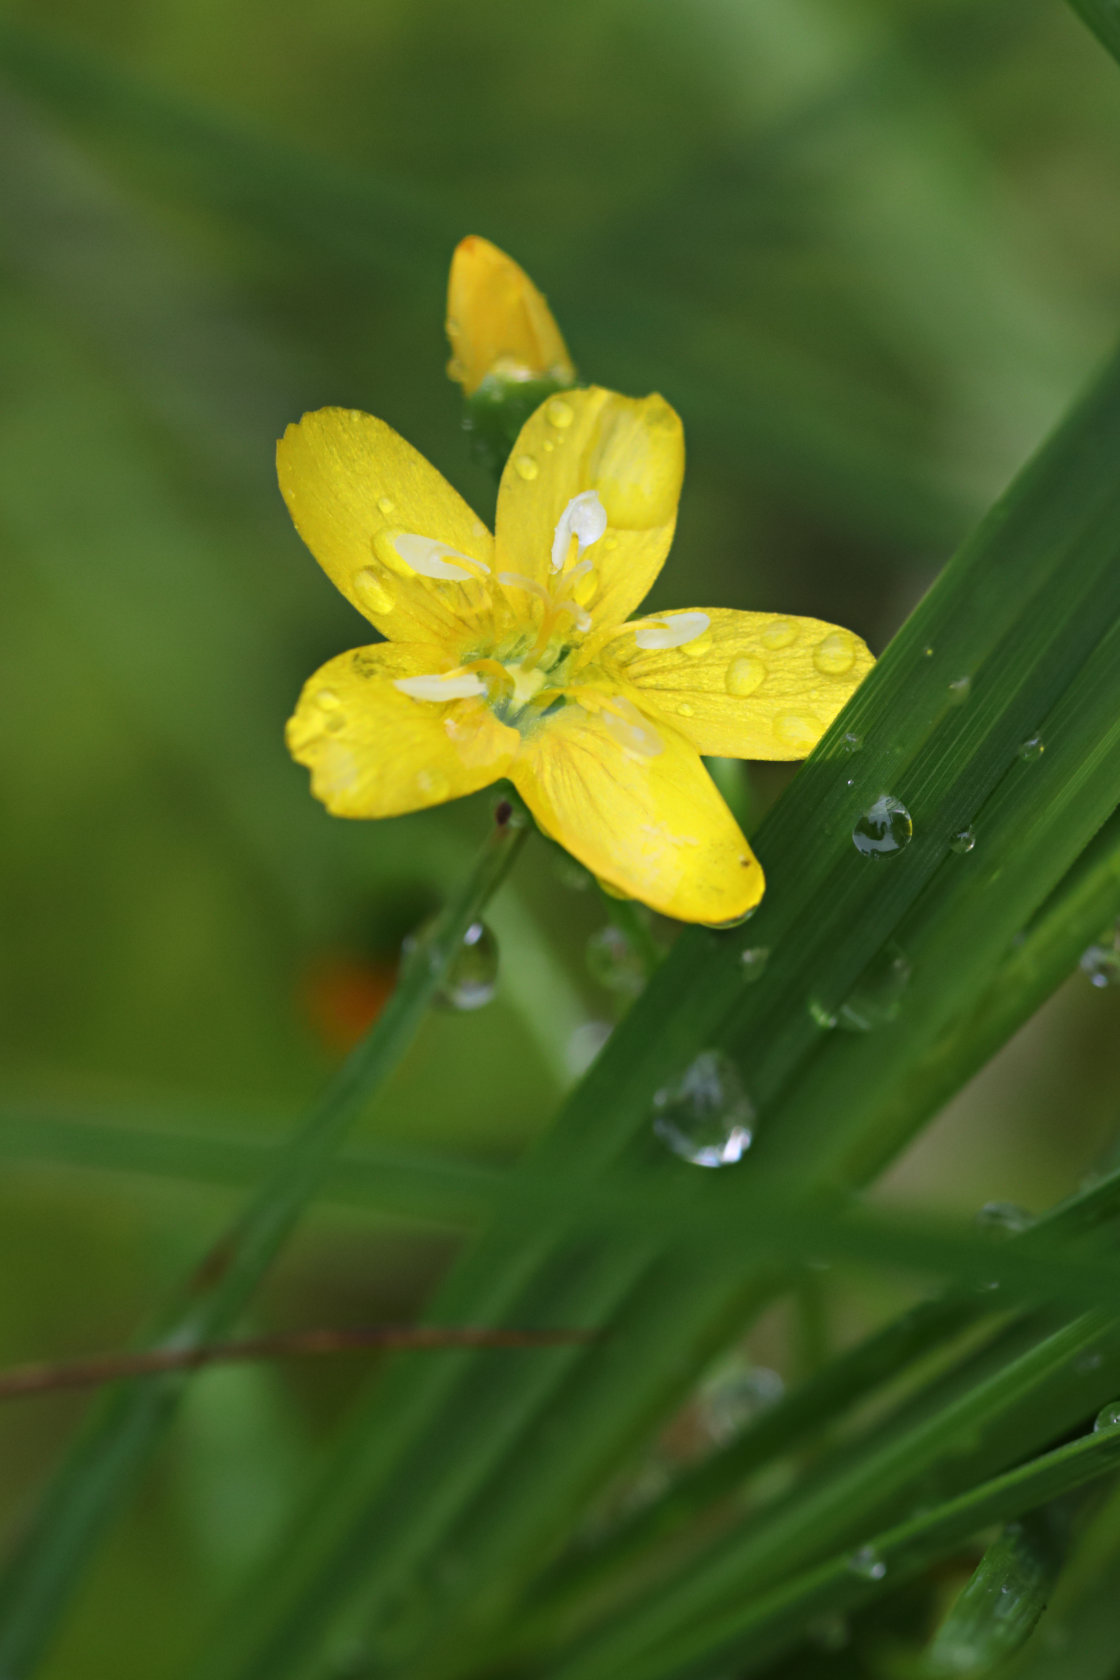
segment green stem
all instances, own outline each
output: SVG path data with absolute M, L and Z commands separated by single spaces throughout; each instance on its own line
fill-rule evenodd
M 498 820 L 466 881 L 413 951 L 381 1016 L 341 1069 L 232 1227 L 214 1245 L 160 1323 L 150 1346 L 187 1349 L 221 1337 L 237 1318 L 304 1211 L 326 1180 L 336 1152 L 370 1097 L 396 1069 L 450 969 L 466 933 L 508 871 L 528 830 L 510 818 L 509 804 L 498 805 Z M 35 1670 L 106 1524 L 125 1500 L 172 1415 L 187 1378 L 171 1375 L 144 1383 L 116 1386 L 93 1412 L 54 1479 L 0 1579 L 0 1671 L 7 1680 L 21 1680 Z

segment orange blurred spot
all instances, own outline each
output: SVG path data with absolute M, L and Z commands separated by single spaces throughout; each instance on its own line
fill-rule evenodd
M 343 954 L 331 954 L 315 960 L 303 976 L 300 986 L 301 1011 L 326 1049 L 342 1053 L 348 1051 L 361 1039 L 381 1013 L 395 985 L 397 972 L 395 965 Z

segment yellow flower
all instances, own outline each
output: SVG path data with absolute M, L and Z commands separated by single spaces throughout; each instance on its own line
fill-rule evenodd
M 683 471 L 683 434 L 678 416 L 659 395 L 633 400 L 593 386 L 548 398 L 526 422 L 501 479 L 494 537 L 435 469 L 384 422 L 358 411 L 325 408 L 289 427 L 277 450 L 280 485 L 297 529 L 336 586 L 388 641 L 334 657 L 306 685 L 287 733 L 291 752 L 312 771 L 312 790 L 336 816 L 379 817 L 414 811 L 510 778 L 544 830 L 611 887 L 678 919 L 718 925 L 743 916 L 763 895 L 763 872 L 701 761 L 701 754 L 775 760 L 804 757 L 873 663 L 859 638 L 817 620 L 717 609 L 674 611 L 626 621 L 651 587 L 670 547 Z
M 508 383 L 550 379 L 563 386 L 574 382 L 575 371 L 562 336 L 544 298 L 519 265 L 486 239 L 471 235 L 460 242 L 453 255 L 449 281 L 446 326 L 453 354 L 448 373 L 461 384 L 469 398 L 489 376 Z

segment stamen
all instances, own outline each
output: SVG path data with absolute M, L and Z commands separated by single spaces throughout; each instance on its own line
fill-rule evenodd
M 504 571 L 498 574 L 498 581 L 504 585 L 516 588 L 531 593 L 537 598 L 548 608 L 552 605 L 552 599 L 547 589 L 540 583 L 524 576 L 513 572 Z
M 689 611 L 645 623 L 635 628 L 634 638 L 638 647 L 645 650 L 662 650 L 680 647 L 693 640 L 707 630 L 711 622 L 709 614 L 699 611 Z
M 459 673 L 421 675 L 394 680 L 393 686 L 403 693 L 415 699 L 440 702 L 483 695 L 487 692 L 485 682 L 474 672 L 468 671 Z
M 398 554 L 412 570 L 424 576 L 441 581 L 469 581 L 481 575 L 488 575 L 490 568 L 484 563 L 464 554 L 448 544 L 412 533 L 395 533 L 391 540 Z M 452 564 L 448 556 L 452 556 L 465 565 Z
M 592 619 L 590 614 L 576 601 L 565 600 L 557 604 L 556 612 L 567 612 L 572 615 L 576 628 L 583 634 L 592 628 Z
M 554 572 L 562 570 L 568 557 L 572 538 L 577 540 L 577 560 L 581 559 L 585 549 L 597 543 L 607 529 L 608 517 L 596 490 L 588 490 L 578 494 L 568 502 L 555 528 L 551 551 L 551 565 Z

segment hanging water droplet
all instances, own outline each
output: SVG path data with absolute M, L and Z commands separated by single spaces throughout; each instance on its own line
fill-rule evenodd
M 848 1560 L 848 1567 L 852 1573 L 864 1579 L 876 1581 L 883 1579 L 887 1572 L 887 1565 L 875 1547 L 869 1544 L 865 1544 L 852 1553 Z
M 751 1144 L 754 1111 L 733 1061 L 719 1051 L 709 1050 L 699 1054 L 679 1082 L 658 1092 L 654 1099 L 653 1129 L 658 1137 L 675 1153 L 696 1166 L 715 1168 L 738 1162 Z
M 958 855 L 964 855 L 972 851 L 975 845 L 976 839 L 975 833 L 971 827 L 966 827 L 953 835 L 949 842 L 949 850 Z
M 612 923 L 608 923 L 590 936 L 586 949 L 586 965 L 592 977 L 609 990 L 623 996 L 636 997 L 644 988 L 646 976 L 641 959 L 621 930 Z
M 850 1031 L 866 1032 L 889 1024 L 896 1019 L 912 972 L 911 964 L 900 947 L 893 942 L 885 946 L 860 977 L 855 986 L 838 1011 L 838 1025 Z
M 856 657 L 856 645 L 852 636 L 844 630 L 835 630 L 825 637 L 814 649 L 813 662 L 817 670 L 827 676 L 838 676 L 846 674 L 854 665 Z
M 1025 762 L 1032 762 L 1038 760 L 1042 755 L 1045 749 L 1045 745 L 1040 735 L 1034 735 L 1022 743 L 1018 750 L 1018 757 Z
M 725 685 L 728 693 L 735 698 L 744 698 L 755 692 L 765 680 L 767 675 L 767 668 L 761 660 L 753 656 L 743 655 L 732 660 L 728 665 L 725 677 Z
M 809 997 L 807 1004 L 808 1013 L 816 1025 L 824 1030 L 833 1030 L 837 1025 L 837 1016 L 819 999 L 815 997 Z
M 470 924 L 434 1001 L 442 1007 L 459 1012 L 476 1010 L 489 1003 L 497 991 L 499 953 L 496 939 L 485 923 L 479 920 Z M 427 947 L 427 942 L 437 918 L 432 918 L 403 941 L 402 952 L 406 961 L 427 950 L 428 959 L 434 966 L 439 962 L 438 947 Z
M 740 954 L 744 981 L 753 982 L 761 978 L 766 968 L 770 954 L 769 947 L 760 946 L 745 948 Z
M 533 456 L 526 454 L 516 456 L 513 463 L 514 468 L 519 477 L 526 481 L 533 481 L 539 474 L 539 465 Z
M 854 826 L 852 833 L 853 844 L 862 855 L 874 858 L 898 854 L 910 841 L 913 834 L 913 821 L 907 808 L 894 796 L 883 794 L 865 811 Z
M 797 627 L 791 620 L 779 617 L 764 627 L 759 638 L 765 648 L 778 651 L 788 646 L 796 639 Z
M 1035 1216 L 1019 1205 L 1005 1201 L 991 1201 L 984 1204 L 975 1214 L 975 1223 L 978 1229 L 996 1236 L 1008 1237 L 1019 1234 L 1031 1228 L 1035 1222 Z
M 1079 960 L 1079 967 L 1094 987 L 1101 989 L 1120 984 L 1120 947 L 1115 943 L 1111 945 L 1095 944 L 1087 948 Z
M 702 924 L 716 931 L 723 931 L 733 929 L 743 925 L 754 917 L 759 906 L 757 904 L 750 907 L 740 915 L 721 922 Z
M 955 706 L 963 705 L 970 698 L 971 688 L 971 678 L 966 675 L 948 684 L 948 695 L 950 703 Z
M 1094 1432 L 1110 1430 L 1120 1427 L 1120 1401 L 1113 1401 L 1104 1406 L 1097 1415 L 1094 1424 Z
M 712 1442 L 721 1445 L 739 1434 L 748 1423 L 781 1400 L 785 1387 L 782 1377 L 775 1371 L 766 1367 L 750 1365 L 740 1360 L 724 1367 L 702 1385 L 697 1404 L 701 1425 Z

